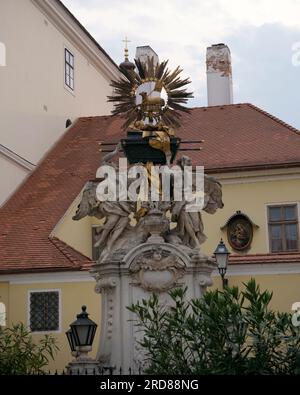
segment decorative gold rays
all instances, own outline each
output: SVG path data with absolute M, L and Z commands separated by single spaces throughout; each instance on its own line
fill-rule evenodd
M 155 86 L 154 91 L 160 92 L 164 89 L 167 95 L 167 99 L 164 104 L 159 109 L 155 119 L 158 119 L 166 125 L 176 127 L 180 126 L 179 120 L 181 111 L 189 112 L 188 108 L 181 105 L 187 103 L 188 99 L 193 97 L 191 92 L 187 92 L 187 90 L 182 88 L 192 82 L 188 79 L 182 79 L 179 75 L 182 71 L 179 66 L 172 72 L 166 67 L 168 61 L 155 64 L 152 56 L 145 64 L 139 60 L 135 60 L 137 71 L 121 68 L 124 77 L 117 81 L 112 81 L 111 85 L 114 89 L 114 94 L 108 97 L 108 101 L 116 103 L 112 115 L 121 114 L 127 119 L 122 127 L 127 128 L 133 122 L 137 120 L 144 120 L 146 116 L 142 105 L 137 103 L 138 88 L 143 84 L 150 82 L 155 82 Z

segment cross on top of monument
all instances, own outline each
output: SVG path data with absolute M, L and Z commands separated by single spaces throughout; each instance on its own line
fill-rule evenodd
M 129 40 L 127 36 L 124 37 L 126 38 L 121 41 L 125 43 L 125 50 L 124 48 L 125 54 L 125 59 L 128 59 L 128 43 L 132 41 L 130 40 Z

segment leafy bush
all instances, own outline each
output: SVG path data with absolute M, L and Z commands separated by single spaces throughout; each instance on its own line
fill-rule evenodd
M 252 278 L 245 286 L 245 290 L 241 291 L 236 287 L 228 287 L 222 292 L 216 290 L 205 293 L 202 299 L 196 299 L 189 302 L 185 301 L 186 289 L 180 289 L 172 290 L 169 294 L 173 302 L 171 307 L 160 306 L 158 296 L 153 294 L 151 298 L 128 308 L 137 315 L 136 324 L 143 333 L 143 339 L 140 343 L 146 352 L 146 361 L 148 365 L 147 373 L 154 374 L 258 374 L 262 375 L 285 374 L 294 374 L 296 370 L 296 354 L 300 346 L 300 329 L 293 326 L 290 314 L 272 311 L 269 306 L 273 294 L 267 291 L 262 291 Z
M 43 368 L 47 366 L 50 358 L 54 359 L 54 354 L 58 349 L 55 339 L 49 335 L 45 335 L 38 343 L 34 342 L 29 330 L 21 323 L 12 326 L 12 328 L 0 328 L 0 375 L 25 375 L 44 374 Z

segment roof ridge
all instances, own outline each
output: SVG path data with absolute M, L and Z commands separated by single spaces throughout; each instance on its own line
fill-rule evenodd
M 190 107 L 189 110 L 203 109 L 205 110 L 209 109 L 213 109 L 220 108 L 221 109 L 225 107 L 233 107 L 246 106 L 250 103 L 237 103 L 233 104 L 220 105 L 212 106 L 200 106 Z M 101 118 L 105 120 L 118 118 L 118 117 L 122 118 L 122 115 L 110 114 L 108 115 L 104 115 L 86 116 L 82 116 L 77 118 L 77 120 L 91 120 L 97 118 Z
M 108 114 L 110 115 L 103 115 L 87 116 L 82 116 L 77 118 L 78 121 L 91 120 L 98 118 L 100 118 L 106 120 L 115 118 L 121 115 Z
M 227 104 L 211 106 L 197 106 L 188 108 L 191 110 L 198 109 L 203 109 L 207 110 L 208 109 L 212 109 L 228 107 L 232 107 L 248 105 L 248 103 L 244 103 L 240 102 L 242 103 L 237 103 Z
M 273 120 L 289 129 L 290 130 L 300 136 L 300 130 L 283 121 L 279 118 L 260 108 L 251 103 L 244 103 L 247 105 L 251 108 L 259 112 Z
M 91 259 L 75 249 L 63 241 L 56 237 L 50 237 L 49 235 L 48 239 L 69 261 L 77 267 L 82 267 L 83 262 L 78 261 L 74 256 L 72 253 L 79 255 L 85 259 L 86 259 L 86 262 L 91 262 Z

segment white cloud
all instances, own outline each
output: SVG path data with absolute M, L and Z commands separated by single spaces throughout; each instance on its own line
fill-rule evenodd
M 129 46 L 131 50 L 131 56 L 134 56 L 134 50 L 137 45 L 149 44 L 162 56 L 171 59 L 171 63 L 182 64 L 185 68 L 192 68 L 195 64 L 196 59 L 204 56 L 205 48 L 213 43 L 226 41 L 227 36 L 231 36 L 245 26 L 260 26 L 267 23 L 279 23 L 286 26 L 298 28 L 300 33 L 299 17 L 300 13 L 300 0 L 230 0 L 151 0 L 151 2 L 143 0 L 130 0 L 126 1 L 114 0 L 63 0 L 70 9 L 117 61 L 122 59 L 123 38 L 126 34 L 132 41 Z M 192 45 L 195 50 L 194 54 L 185 50 Z M 105 46 L 108 41 L 112 48 Z
M 191 37 L 206 40 L 220 35 L 229 34 L 243 26 L 247 25 L 260 26 L 266 23 L 280 23 L 289 27 L 299 27 L 300 0 L 243 0 L 152 0 L 151 2 L 143 0 L 131 0 L 127 1 L 111 0 L 64 0 L 65 4 L 87 25 L 92 26 L 105 38 L 114 32 L 123 32 L 127 31 L 146 39 L 184 43 L 190 42 Z

